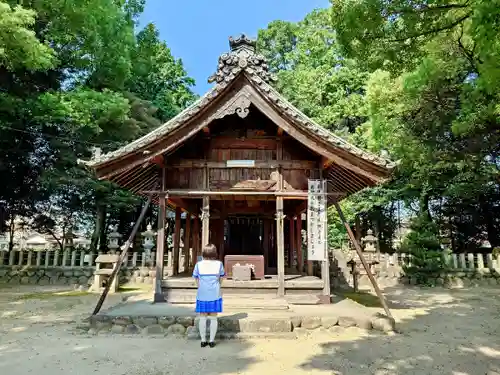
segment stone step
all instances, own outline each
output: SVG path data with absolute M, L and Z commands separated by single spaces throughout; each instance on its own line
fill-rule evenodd
M 289 303 L 283 298 L 278 298 L 275 296 L 257 296 L 237 294 L 238 295 L 223 295 L 223 301 L 224 309 L 236 309 L 243 310 L 247 309 L 258 310 L 289 310 Z M 196 292 L 183 291 L 183 292 L 170 290 L 166 295 L 166 299 L 168 303 L 179 305 L 185 304 L 194 305 L 196 298 Z

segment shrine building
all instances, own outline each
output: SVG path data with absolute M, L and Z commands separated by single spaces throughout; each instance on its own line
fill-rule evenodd
M 86 164 L 94 169 L 99 179 L 111 181 L 123 188 L 151 199 L 159 208 L 158 238 L 156 255 L 157 279 L 155 290 L 155 302 L 194 303 L 196 287 L 190 275 L 204 244 L 216 244 L 228 278 L 222 282 L 224 295 L 233 294 L 255 298 L 260 295 L 283 299 L 292 303 L 330 303 L 329 263 L 327 253 L 325 212 L 316 212 L 323 221 L 316 224 L 318 247 L 322 253 L 313 257 L 308 242 L 313 234 L 308 232 L 306 214 L 311 196 L 320 199 L 319 204 L 329 206 L 363 189 L 386 181 L 394 167 L 393 163 L 352 145 L 311 120 L 291 104 L 271 86 L 272 77 L 264 57 L 255 51 L 256 43 L 243 35 L 237 39 L 229 38 L 230 51 L 220 56 L 216 73 L 209 79 L 215 86 L 198 100 L 175 117 L 150 133 L 113 152 L 101 155 Z M 165 213 L 168 208 L 175 212 L 174 244 L 171 253 L 166 249 L 165 232 Z M 233 265 L 248 265 L 252 266 L 252 279 L 247 281 L 232 280 Z M 317 190 L 312 196 L 310 188 L 315 182 Z M 184 226 L 181 249 L 181 222 Z

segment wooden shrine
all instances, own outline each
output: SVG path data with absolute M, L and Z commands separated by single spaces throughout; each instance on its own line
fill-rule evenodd
M 209 80 L 215 84 L 211 90 L 177 116 L 145 136 L 117 150 L 86 163 L 93 168 L 100 179 L 106 179 L 137 194 L 149 197 L 159 206 L 159 224 L 157 252 L 157 280 L 154 300 L 175 302 L 176 298 L 193 299 L 194 284 L 189 275 L 203 244 L 213 243 L 218 247 L 221 260 L 251 256 L 264 267 L 253 280 L 238 282 L 228 280 L 223 283 L 226 292 L 244 293 L 246 287 L 254 294 L 260 291 L 282 298 L 301 299 L 305 296 L 314 296 L 318 302 L 329 302 L 330 291 L 328 258 L 322 261 L 308 261 L 303 241 L 306 222 L 303 218 L 308 206 L 308 181 L 313 180 L 326 181 L 327 190 L 323 194 L 329 206 L 362 189 L 386 181 L 394 165 L 386 160 L 357 148 L 314 122 L 294 107 L 271 86 L 273 75 L 268 72 L 265 59 L 255 52 L 255 41 L 243 36 L 236 39 L 230 38 L 230 52 L 220 56 L 217 71 Z M 165 243 L 165 211 L 168 207 L 176 211 L 172 264 L 166 264 Z M 184 231 L 184 247 L 180 248 L 181 212 L 187 213 Z M 180 274 L 180 254 L 184 254 L 184 274 Z M 171 276 L 165 276 L 164 267 L 171 268 Z

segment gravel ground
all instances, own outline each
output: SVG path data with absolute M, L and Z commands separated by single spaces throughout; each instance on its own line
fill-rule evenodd
M 0 288 L 0 374 L 23 374 L 54 375 L 64 374 L 151 375 L 169 374 L 186 375 L 202 374 L 206 375 L 239 374 L 260 375 L 329 374 L 356 375 L 373 374 L 500 375 L 500 306 L 499 289 L 478 289 L 449 291 L 444 289 L 409 289 L 395 288 L 386 291 L 401 333 L 389 336 L 352 328 L 330 332 L 317 332 L 296 340 L 264 339 L 222 342 L 214 349 L 200 348 L 198 343 L 181 339 L 132 336 L 86 336 L 76 329 L 78 322 L 92 311 L 98 296 L 62 296 L 40 299 L 19 296 L 43 290 L 39 288 L 18 287 L 13 288 Z M 120 302 L 122 296 L 113 296 L 106 302 L 107 307 Z

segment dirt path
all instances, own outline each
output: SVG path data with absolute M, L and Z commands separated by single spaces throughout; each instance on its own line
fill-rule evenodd
M 235 374 L 262 375 L 329 374 L 356 375 L 373 374 L 500 375 L 500 305 L 499 290 L 477 289 L 456 291 L 440 290 L 395 289 L 387 291 L 402 333 L 392 336 L 372 334 L 356 329 L 351 329 L 334 332 L 320 332 L 295 340 L 255 340 L 222 342 L 214 349 L 200 349 L 197 342 L 169 338 L 106 336 L 89 337 L 76 330 L 77 322 L 89 314 L 97 300 L 96 296 L 51 297 L 40 300 L 21 296 L 34 292 L 33 288 L 0 289 L 0 374 L 23 374 L 56 375 L 62 374 L 153 375 L 167 374 L 190 375 L 198 374 L 209 375 Z M 119 302 L 123 296 L 113 296 L 106 304 L 111 305 Z

